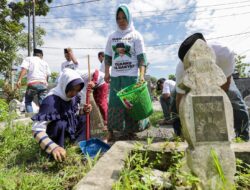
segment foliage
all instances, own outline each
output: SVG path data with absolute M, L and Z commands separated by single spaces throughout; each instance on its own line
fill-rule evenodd
M 236 161 L 236 166 L 237 168 L 235 178 L 236 184 L 236 188 L 237 190 L 250 189 L 250 165 L 243 162 L 242 160 L 238 159 Z
M 246 56 L 242 56 L 238 55 L 235 60 L 236 61 L 235 70 L 235 71 L 239 73 L 239 77 L 242 78 L 243 78 L 247 77 L 247 73 L 245 71 L 246 67 L 249 67 L 250 65 L 250 63 L 244 63 L 243 60 L 244 58 L 245 60 Z
M 50 77 L 53 83 L 54 82 L 55 82 L 59 75 L 59 73 L 57 72 L 52 72 L 50 76 Z
M 226 188 L 227 184 L 227 181 L 225 177 L 224 172 L 221 165 L 217 154 L 215 150 L 212 148 L 210 151 L 210 153 L 213 159 L 214 166 L 219 175 L 221 181 L 223 185 L 223 189 Z
M 46 33 L 45 29 L 44 29 L 39 26 L 37 28 L 36 26 L 35 34 L 35 38 L 36 46 L 41 46 L 45 43 L 44 42 L 42 39 L 44 35 L 45 37 Z M 19 47 L 23 49 L 28 49 L 28 42 L 27 44 L 28 33 L 22 33 L 20 36 L 20 38 Z M 33 41 L 33 36 L 31 34 L 30 38 L 30 41 Z M 33 43 L 31 43 L 30 46 L 31 49 L 33 49 Z
M 1 1 L 0 8 L 0 70 L 1 74 L 3 74 L 6 80 L 5 82 L 8 83 L 11 77 L 11 74 L 12 64 L 17 57 L 17 53 L 20 34 L 23 29 L 23 25 L 18 22 L 18 21 L 14 19 L 10 19 L 11 10 L 7 7 L 7 1 L 5 0 Z
M 0 99 L 0 121 L 2 121 L 6 120 L 8 116 L 9 108 L 7 103 L 4 99 Z
M 0 88 L 3 88 L 4 82 L 4 80 L 2 79 L 0 79 Z
M 161 111 L 153 111 L 155 112 L 151 115 L 150 116 L 149 118 L 150 120 L 151 125 L 156 127 L 159 120 L 163 118 L 163 112 Z
M 26 1 L 12 2 L 8 4 L 8 0 L 2 0 L 0 4 L 0 71 L 3 75 L 5 79 L 5 85 L 9 84 L 12 74 L 12 66 L 20 64 L 21 60 L 21 56 L 17 53 L 19 49 L 26 49 L 28 45 L 27 44 L 27 34 L 23 31 L 24 27 L 24 24 L 20 22 L 20 19 L 27 15 L 29 4 L 33 1 Z M 47 3 L 51 3 L 52 0 L 43 1 L 36 1 L 36 15 L 46 15 L 49 10 Z M 45 34 L 45 30 L 37 26 L 36 35 L 36 45 L 40 46 L 43 45 L 42 36 L 46 35 Z M 16 96 L 11 94 L 10 94 L 10 96 Z
M 21 17 L 28 16 L 29 9 L 32 16 L 33 1 L 27 0 L 28 1 L 12 2 L 9 5 L 10 9 L 11 8 L 12 12 L 11 16 L 13 20 L 14 19 L 20 21 Z M 49 7 L 47 3 L 50 3 L 54 0 L 43 0 L 41 1 L 36 1 L 35 6 L 35 14 L 38 16 L 46 16 L 49 11 Z
M 170 174 L 171 183 L 173 187 L 193 187 L 191 188 L 197 190 L 201 189 L 199 182 L 200 182 L 199 178 L 190 173 L 187 173 L 183 171 L 181 171 L 181 169 L 184 163 L 182 159 L 183 159 L 184 155 L 184 152 L 178 152 L 175 148 L 173 151 L 172 149 L 171 165 L 169 169 L 168 170 Z
M 150 80 L 153 85 L 156 85 L 157 81 L 157 78 L 152 76 L 151 75 Z
M 126 157 L 124 169 L 121 171 L 119 180 L 114 184 L 112 189 L 117 190 L 125 190 L 140 189 L 144 190 L 153 189 L 153 185 L 152 180 L 148 179 L 146 181 L 142 181 L 141 178 L 146 175 L 150 175 L 151 174 L 152 164 L 150 166 L 149 163 L 148 152 L 144 153 L 139 151 L 135 151 L 134 153 Z M 138 145 L 137 143 L 137 148 L 142 146 Z
M 155 181 L 149 176 L 152 176 L 152 169 L 161 162 L 164 153 L 163 149 L 159 152 L 157 154 L 154 160 L 149 160 L 149 154 L 148 145 L 152 143 L 152 139 L 149 138 L 147 147 L 139 143 L 136 143 L 135 149 L 125 160 L 125 165 L 123 170 L 121 171 L 119 180 L 113 185 L 113 190 L 134 190 L 143 189 L 147 190 L 152 189 L 165 189 L 165 187 L 155 185 Z M 199 179 L 191 174 L 179 171 L 183 164 L 182 161 L 184 154 L 183 152 L 178 152 L 173 149 L 171 159 L 171 165 L 169 169 L 163 174 L 163 178 L 168 178 L 170 181 L 172 186 L 171 189 L 175 189 L 178 187 L 194 187 L 194 189 L 200 189 L 199 184 Z M 144 151 L 142 151 L 141 147 L 144 147 Z M 170 177 L 165 177 L 165 175 L 168 176 Z
M 175 78 L 176 78 L 174 74 L 170 74 L 168 77 L 169 80 L 174 80 L 175 82 Z
M 61 163 L 56 162 L 42 150 L 40 148 L 33 138 L 30 131 L 32 126 L 24 126 L 18 125 L 13 127 L 7 127 L 0 135 L 0 189 L 11 190 L 21 189 L 26 190 L 36 189 L 40 190 L 44 189 L 49 190 L 57 190 L 72 189 L 73 187 L 90 169 L 84 165 L 92 165 L 93 167 L 94 162 L 90 160 L 85 159 L 81 153 L 79 147 L 71 144 L 66 145 L 67 157 L 65 161 Z
M 240 137 L 236 137 L 236 138 L 232 140 L 236 143 L 244 143 L 245 141 Z
M 4 84 L 3 88 L 3 92 L 4 96 L 5 97 L 7 102 L 9 102 L 14 99 L 16 99 L 20 101 L 22 97 L 22 90 L 20 89 L 12 89 L 12 88 L 11 84 Z

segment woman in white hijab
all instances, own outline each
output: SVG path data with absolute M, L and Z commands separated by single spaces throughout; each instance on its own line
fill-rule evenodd
M 113 134 L 113 130 L 117 130 L 123 132 L 125 138 L 129 139 L 133 139 L 134 133 L 142 130 L 146 128 L 149 124 L 148 119 L 137 121 L 133 120 L 126 112 L 126 110 L 117 96 L 116 93 L 123 88 L 135 83 L 139 80 L 144 82 L 144 77 L 145 67 L 147 66 L 147 62 L 145 54 L 144 42 L 142 37 L 140 33 L 136 31 L 134 27 L 131 13 L 128 6 L 122 3 L 117 9 L 116 14 L 116 18 L 117 30 L 109 36 L 105 51 L 105 81 L 110 84 L 109 106 L 108 111 L 108 127 L 110 134 L 111 138 Z M 109 69 L 111 66 L 111 75 Z
M 34 122 L 32 129 L 33 135 L 36 140 L 40 145 L 43 150 L 52 155 L 58 161 L 62 161 L 66 156 L 66 152 L 64 148 L 65 137 L 69 137 L 73 141 L 81 141 L 85 139 L 86 117 L 82 113 L 91 111 L 91 105 L 85 105 L 82 111 L 79 112 L 82 114 L 77 114 L 79 110 L 80 97 L 76 95 L 81 91 L 84 86 L 84 83 L 79 74 L 75 71 L 71 69 L 64 69 L 55 88 L 51 89 L 49 93 L 43 101 L 40 107 L 39 113 L 32 117 L 32 119 Z

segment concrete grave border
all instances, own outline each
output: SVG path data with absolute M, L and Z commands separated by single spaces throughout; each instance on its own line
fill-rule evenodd
M 97 163 L 87 175 L 79 181 L 77 185 L 74 188 L 74 190 L 111 190 L 114 183 L 119 179 L 119 175 L 124 165 L 124 161 L 127 155 L 131 152 L 134 147 L 134 141 L 117 141 L 111 148 Z M 250 165 L 250 142 L 245 143 L 232 143 L 231 146 L 232 149 L 235 153 L 236 158 L 239 158 Z M 179 151 L 184 151 L 188 147 L 187 143 L 181 142 L 183 143 L 178 143 L 178 147 L 175 147 L 175 142 L 169 142 L 173 144 L 164 149 L 164 152 L 170 152 L 175 148 Z M 149 146 L 148 150 L 152 150 L 156 152 L 161 151 L 165 144 L 165 142 L 157 142 L 159 143 L 154 143 Z

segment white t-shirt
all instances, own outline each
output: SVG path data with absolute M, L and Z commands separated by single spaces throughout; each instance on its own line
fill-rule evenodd
M 27 70 L 28 70 L 27 79 L 28 83 L 33 82 L 38 82 L 36 81 L 47 83 L 47 77 L 50 76 L 51 72 L 47 62 L 43 60 L 39 57 L 37 56 L 33 56 L 35 57 L 28 57 L 24 59 L 21 65 L 21 67 Z
M 78 64 L 76 64 L 72 61 L 66 61 L 62 63 L 61 67 L 61 71 L 63 71 L 64 68 L 70 68 L 74 70 L 78 68 Z
M 96 84 L 95 88 L 96 87 L 100 86 L 105 83 L 104 78 L 105 74 L 103 72 L 99 71 L 97 72 L 99 73 L 98 76 L 96 83 Z M 86 70 L 76 70 L 81 76 L 83 80 L 85 85 L 84 87 L 87 86 L 88 80 L 88 71 Z M 93 75 L 96 70 L 90 70 L 91 80 L 93 77 Z
M 214 44 L 207 44 L 214 50 L 216 57 L 216 64 L 221 68 L 227 78 L 228 77 L 234 72 L 235 64 L 235 53 L 227 47 L 221 44 L 217 43 L 212 43 Z M 184 94 L 185 94 L 185 91 L 179 88 L 178 85 L 181 83 L 185 73 L 184 66 L 182 62 L 180 62 L 177 64 L 176 71 L 176 89 L 177 93 Z
M 105 64 L 104 59 L 101 63 L 99 70 L 100 71 L 104 73 L 105 73 Z
M 176 82 L 172 80 L 165 80 L 164 84 L 163 82 L 163 87 L 162 94 L 170 94 L 173 89 L 174 89 Z
M 112 61 L 111 76 L 115 77 L 120 76 L 138 76 L 138 64 L 137 55 L 139 55 L 143 53 L 145 53 L 144 42 L 142 37 L 140 33 L 135 30 L 134 31 L 124 34 L 120 32 L 115 32 L 109 36 L 105 51 L 105 54 L 111 57 L 112 57 Z
M 75 70 L 80 74 L 82 79 L 83 79 L 84 83 L 84 88 L 82 89 L 80 93 L 81 99 L 81 103 L 85 103 L 86 99 L 86 93 L 88 82 L 88 71 L 86 70 L 77 70 L 79 69 Z M 93 88 L 98 88 L 100 86 L 105 83 L 104 78 L 105 74 L 103 72 L 99 71 L 97 72 L 99 72 L 98 77 L 96 82 L 96 86 Z M 90 72 L 91 78 L 92 80 L 93 75 L 95 71 L 96 70 L 91 70 Z

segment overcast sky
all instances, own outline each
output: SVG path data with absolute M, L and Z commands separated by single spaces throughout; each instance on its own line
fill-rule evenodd
M 119 0 L 55 0 L 50 5 L 51 9 L 46 17 L 36 17 L 37 24 L 45 29 L 47 33 L 44 39 L 45 44 L 41 48 L 44 52 L 44 59 L 49 63 L 51 70 L 59 72 L 61 64 L 64 60 L 63 48 L 68 47 L 72 48 L 80 64 L 80 69 L 87 69 L 87 55 L 90 55 L 91 69 L 99 68 L 99 63 L 97 57 L 98 52 L 104 50 L 109 34 L 113 32 L 116 28 L 115 17 L 114 13 L 117 7 L 120 3 L 127 3 L 131 10 L 134 18 L 135 28 L 141 33 L 144 38 L 148 60 L 150 63 L 148 74 L 157 77 L 168 77 L 169 74 L 174 74 L 176 66 L 179 60 L 177 54 L 180 43 L 189 35 L 195 32 L 202 32 L 208 41 L 218 41 L 229 46 L 238 54 L 247 56 L 246 61 L 250 63 L 250 1 L 245 0 L 210 0 L 208 1 L 200 0 Z

